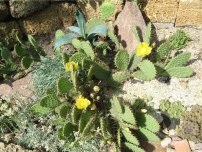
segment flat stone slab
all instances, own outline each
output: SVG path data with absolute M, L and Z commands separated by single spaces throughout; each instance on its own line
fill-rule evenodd
M 11 96 L 15 94 L 19 94 L 17 95 L 27 98 L 32 97 L 34 94 L 33 87 L 31 83 L 31 74 L 28 74 L 28 75 L 21 79 L 15 81 L 11 83 L 4 83 L 0 84 L 0 96 L 4 96 L 7 97 Z

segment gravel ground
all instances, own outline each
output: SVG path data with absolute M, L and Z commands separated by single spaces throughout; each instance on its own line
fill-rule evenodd
M 186 48 L 182 49 L 182 51 L 187 51 L 191 52 L 191 56 L 190 67 L 192 67 L 195 73 L 195 75 L 190 78 L 172 78 L 169 83 L 162 83 L 162 82 L 158 80 L 154 80 L 147 82 L 145 82 L 134 80 L 129 81 L 125 83 L 123 88 L 126 93 L 124 96 L 127 99 L 138 98 L 136 97 L 142 98 L 146 98 L 150 99 L 153 104 L 155 108 L 159 109 L 159 101 L 164 99 L 168 99 L 172 102 L 177 101 L 181 101 L 183 105 L 188 106 L 194 105 L 199 104 L 197 105 L 202 105 L 202 30 L 188 27 L 184 28 L 176 28 L 169 25 L 168 27 L 156 25 L 156 29 L 157 37 L 161 40 L 168 38 L 171 35 L 178 29 L 181 29 L 185 31 L 189 35 L 192 40 L 188 45 Z

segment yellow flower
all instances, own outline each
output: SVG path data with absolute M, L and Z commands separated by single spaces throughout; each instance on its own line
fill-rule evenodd
M 72 61 L 68 62 L 67 62 L 65 66 L 65 68 L 67 72 L 71 72 L 73 70 L 74 71 L 78 70 L 79 66 L 77 65 L 79 64 Z
M 81 110 L 84 109 L 86 109 L 91 103 L 88 99 L 83 97 L 79 97 L 78 99 L 77 97 L 76 103 L 76 107 Z
M 149 45 L 148 43 L 144 42 L 143 42 L 138 45 L 136 55 L 139 57 L 144 57 L 150 54 L 152 49 Z

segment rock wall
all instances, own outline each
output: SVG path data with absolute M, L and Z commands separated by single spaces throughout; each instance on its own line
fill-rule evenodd
M 168 23 L 172 23 L 176 26 L 196 26 L 194 27 L 202 28 L 202 0 L 143 0 L 146 5 L 143 9 L 145 12 L 148 18 L 153 22 Z
M 78 3 L 78 5 L 76 5 L 74 0 L 68 0 L 66 2 L 59 0 L 44 0 L 46 1 L 38 0 L 0 0 L 0 40 L 10 47 L 12 47 L 15 42 L 15 34 L 25 35 L 29 34 L 36 35 L 41 35 L 53 33 L 58 29 L 72 25 L 75 21 L 75 15 L 76 7 L 79 6 L 86 14 L 88 19 L 97 16 L 99 13 L 99 6 L 103 0 L 97 1 L 93 0 L 89 0 L 90 2 L 86 4 L 82 3 Z M 202 29 L 202 0 L 140 0 L 143 4 L 142 10 L 145 15 L 153 22 L 162 23 L 171 23 L 175 26 L 195 26 Z M 116 14 L 122 10 L 123 6 L 124 0 L 113 0 L 116 4 L 116 12 L 110 20 L 114 20 Z

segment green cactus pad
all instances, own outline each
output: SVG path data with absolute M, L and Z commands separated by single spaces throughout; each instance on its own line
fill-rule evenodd
M 139 134 L 141 137 L 142 138 L 148 141 L 155 142 L 160 142 L 160 140 L 158 136 L 154 133 L 144 128 L 139 128 Z
M 102 133 L 102 137 L 103 135 L 104 139 L 107 139 L 108 138 L 107 129 L 107 121 L 103 118 L 105 117 L 100 117 L 100 128 Z
M 149 23 L 148 24 L 146 29 L 146 33 L 144 37 L 143 36 L 144 42 L 146 42 L 150 44 L 151 36 L 152 30 L 152 26 L 151 22 Z
M 110 73 L 109 68 L 106 64 L 102 63 L 94 63 L 89 70 L 88 74 L 88 78 L 91 79 L 93 75 L 94 76 L 98 79 L 107 81 L 106 80 L 110 77 Z
M 141 62 L 138 66 L 140 69 L 140 71 L 137 71 L 133 73 L 133 76 L 139 79 L 147 81 L 154 79 L 156 75 L 156 70 L 154 64 L 148 60 L 145 60 Z
M 63 137 L 69 138 L 67 137 L 73 136 L 73 132 L 75 127 L 72 123 L 69 122 L 65 124 L 63 128 L 62 133 Z
M 60 108 L 59 113 L 60 117 L 66 119 L 68 114 L 68 106 L 66 105 L 62 105 Z
M 94 52 L 91 46 L 88 42 L 84 41 L 82 42 L 81 43 L 81 47 L 88 57 L 89 56 L 93 61 L 95 57 L 95 56 Z
M 82 48 L 81 43 L 78 39 L 73 39 L 72 41 L 72 45 L 77 49 L 81 49 Z
M 66 53 L 62 53 L 62 60 L 64 65 L 69 61 L 69 57 Z
M 40 115 L 46 115 L 52 112 L 54 110 L 50 108 L 43 107 L 38 103 L 36 104 L 35 104 L 31 107 L 31 111 L 36 115 L 42 116 Z
M 131 29 L 135 36 L 135 38 L 136 38 L 138 43 L 142 42 L 141 41 L 140 34 L 138 31 L 137 27 L 136 26 L 132 26 L 132 28 Z M 134 49 L 135 49 L 135 48 L 134 47 Z
M 83 61 L 83 59 L 87 58 L 87 55 L 83 53 L 78 52 L 76 53 L 75 54 L 71 56 L 70 61 L 74 61 L 76 63 L 80 63 L 80 65 Z
M 61 140 L 65 140 L 66 139 L 63 135 L 63 128 L 61 128 L 57 130 L 57 137 Z
M 65 33 L 61 30 L 57 30 L 55 34 L 55 39 L 56 39 L 65 35 Z
M 59 93 L 67 93 L 73 88 L 73 84 L 70 82 L 69 81 L 66 77 L 60 77 L 58 81 L 57 82 L 57 89 Z
M 193 70 L 189 67 L 176 67 L 168 69 L 167 69 L 165 73 L 164 73 L 161 75 L 175 77 L 182 78 L 186 78 L 191 76 L 192 74 L 193 76 Z
M 82 135 L 81 136 L 83 137 L 87 135 L 90 131 L 94 125 L 96 120 L 96 116 L 94 115 L 95 116 L 91 116 L 91 117 L 87 122 L 82 132 Z
M 135 145 L 139 145 L 139 143 L 138 139 L 134 136 L 130 130 L 126 131 L 127 130 L 122 130 L 122 132 L 126 140 L 131 143 Z
M 158 132 L 160 130 L 160 126 L 156 119 L 151 116 L 152 115 L 146 114 L 140 114 L 136 116 L 137 120 L 137 123 L 139 127 L 143 127 L 151 131 L 152 132 Z
M 78 124 L 80 116 L 81 116 L 81 111 L 80 110 L 75 107 L 77 106 L 73 106 L 71 114 L 72 121 L 74 124 Z
M 120 45 L 119 41 L 117 37 L 114 33 L 114 31 L 110 30 L 108 32 L 108 36 L 113 43 L 114 43 L 117 49 L 118 47 L 119 49 Z
M 32 58 L 28 57 L 23 57 L 21 61 L 21 65 L 24 69 L 28 69 L 34 62 L 34 60 Z
M 134 152 L 146 152 L 144 150 L 137 146 L 131 143 L 127 142 L 123 143 L 125 144 L 127 148 L 128 148 Z
M 115 61 L 114 61 L 117 68 L 119 68 L 121 70 L 126 70 L 128 68 L 129 62 L 129 54 L 125 51 L 122 50 L 118 51 L 117 55 L 116 53 Z
M 179 55 L 178 54 L 175 58 L 171 59 L 171 60 L 165 67 L 165 69 L 168 69 L 176 67 L 180 67 L 184 65 L 189 61 L 191 54 L 192 53 L 186 52 L 184 53 L 183 53 Z
M 41 102 L 40 100 L 40 105 L 43 107 L 51 108 L 55 108 L 60 105 L 60 102 L 56 95 L 52 94 L 51 94 L 49 95 L 48 95 L 42 98 Z
M 106 0 L 102 3 L 102 4 L 100 8 L 101 19 L 102 18 L 104 20 L 108 19 L 113 13 L 115 9 L 115 4 L 113 2 Z
M 125 122 L 132 125 L 134 129 L 136 126 L 136 121 L 132 111 L 129 106 L 126 106 L 125 104 L 124 108 L 124 112 L 121 116 L 121 117 L 123 120 Z
M 121 71 L 114 73 L 112 76 L 113 81 L 114 81 L 120 84 L 127 80 L 130 76 L 130 73 L 127 71 Z
M 90 119 L 92 115 L 93 114 L 89 111 L 85 111 L 87 112 L 82 113 L 79 120 L 79 132 L 82 133 L 84 129 L 86 126 L 86 125 Z

